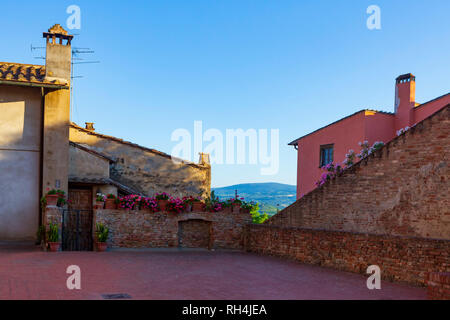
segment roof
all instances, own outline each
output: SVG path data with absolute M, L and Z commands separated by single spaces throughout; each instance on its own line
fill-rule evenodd
M 69 141 L 69 145 L 77 148 L 84 151 L 94 155 L 95 156 L 102 158 L 110 162 L 114 162 L 113 163 L 117 162 L 117 159 L 116 159 L 104 154 L 92 149 L 87 145 L 75 143 L 76 142 Z
M 0 84 L 17 85 L 37 87 L 62 88 L 68 88 L 68 83 L 55 80 L 50 80 L 46 79 L 45 66 L 40 65 L 22 64 L 16 63 L 0 62 Z
M 90 130 L 88 130 L 75 124 L 76 123 L 71 122 L 70 126 L 75 129 L 82 131 L 88 134 L 94 135 L 102 138 L 117 142 L 123 144 L 149 152 L 160 156 L 169 159 L 177 160 L 181 163 L 195 167 L 201 168 L 205 168 L 205 166 L 188 161 L 180 159 L 173 157 L 170 155 L 160 151 L 153 149 L 148 148 L 122 139 L 111 136 L 106 135 Z
M 69 182 L 72 183 L 97 184 L 95 185 L 102 184 L 106 184 L 116 186 L 118 189 L 127 194 L 133 194 L 142 195 L 141 193 L 121 183 L 110 178 L 85 178 L 69 177 Z
M 344 120 L 352 117 L 362 112 L 366 112 L 368 111 L 370 112 L 381 113 L 389 115 L 394 115 L 394 113 L 376 110 L 370 109 L 362 109 L 350 115 L 340 119 L 327 125 L 320 128 L 295 140 L 289 143 L 288 145 L 297 145 L 299 140 L 300 140 L 319 131 L 335 124 Z
M 435 98 L 424 103 L 416 105 L 414 109 L 417 109 L 427 105 L 428 104 L 441 99 L 447 96 L 450 96 L 450 92 L 446 94 L 444 94 L 441 96 Z

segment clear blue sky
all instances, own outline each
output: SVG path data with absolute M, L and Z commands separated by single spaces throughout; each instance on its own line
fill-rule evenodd
M 31 52 L 30 45 L 43 45 L 42 33 L 56 22 L 66 27 L 66 8 L 73 3 L 81 8 L 82 25 L 73 46 L 90 47 L 96 51 L 93 60 L 100 60 L 101 64 L 76 66 L 76 74 L 85 77 L 75 81 L 73 121 L 83 125 L 85 121 L 95 122 L 97 131 L 170 153 L 175 143 L 170 140 L 172 131 L 178 128 L 193 130 L 193 120 L 202 120 L 204 129 L 217 128 L 224 133 L 227 128 L 280 129 L 280 172 L 274 176 L 260 176 L 260 166 L 240 165 L 213 165 L 213 186 L 223 186 L 237 183 L 270 181 L 296 184 L 296 151 L 286 144 L 296 138 L 363 108 L 370 108 L 393 111 L 394 91 L 394 77 L 409 71 L 417 76 L 416 101 L 424 102 L 450 91 L 450 25 L 448 21 L 450 1 L 377 0 L 365 1 L 265 1 L 261 0 L 193 1 L 2 1 L 2 5 L 0 61 L 43 64 L 43 60 L 33 59 L 44 52 Z M 380 6 L 382 30 L 369 31 L 366 26 L 366 8 L 373 4 Z

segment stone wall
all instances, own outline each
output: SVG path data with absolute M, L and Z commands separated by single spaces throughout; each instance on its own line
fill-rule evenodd
M 140 146 L 117 138 L 104 135 L 91 131 L 82 128 L 72 124 L 70 130 L 70 140 L 76 143 L 85 144 L 96 151 L 116 159 L 118 161 L 111 166 L 111 178 L 147 196 L 152 196 L 156 193 L 165 192 L 177 197 L 188 196 L 192 195 L 196 196 L 200 195 L 206 197 L 210 195 L 211 177 L 211 166 L 208 164 L 197 164 L 188 162 L 176 163 L 172 160 L 171 156 L 158 151 Z
M 351 232 L 333 231 L 274 226 L 270 225 L 248 225 L 246 230 L 245 247 L 247 251 L 293 259 L 305 263 L 338 269 L 344 271 L 366 274 L 367 267 L 371 265 L 378 265 L 381 270 L 381 275 L 384 280 L 405 282 L 415 285 L 425 286 L 429 272 L 450 272 L 450 241 L 418 238 L 355 233 Z
M 344 231 L 444 239 L 450 239 L 450 199 L 447 194 L 450 189 L 450 164 L 449 160 L 450 148 L 450 105 L 419 123 L 404 134 L 389 142 L 384 148 L 346 170 L 343 174 L 321 187 L 316 189 L 270 219 L 267 223 L 273 225 Z
M 445 273 L 430 273 L 429 278 L 427 282 L 427 289 L 428 299 L 433 300 L 450 300 L 450 271 Z
M 69 180 L 72 178 L 82 179 L 85 178 L 89 179 L 102 178 L 110 178 L 110 160 L 100 157 L 76 147 L 75 145 L 70 145 L 69 152 Z
M 205 247 L 205 238 L 209 239 L 209 248 L 243 249 L 243 245 L 245 225 L 251 222 L 251 215 L 245 212 L 233 213 L 227 210 L 215 213 L 206 212 L 182 213 L 158 212 L 154 213 L 149 210 L 108 210 L 102 209 L 94 211 L 94 223 L 102 223 L 110 229 L 110 237 L 108 243 L 110 247 L 136 248 L 173 247 L 184 246 Z M 179 244 L 179 238 L 184 240 Z

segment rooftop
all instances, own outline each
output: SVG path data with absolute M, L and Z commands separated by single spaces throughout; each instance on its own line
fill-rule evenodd
M 63 87 L 68 88 L 68 83 L 52 79 L 53 80 L 46 79 L 45 74 L 46 76 L 45 66 L 40 65 L 22 64 L 18 63 L 0 62 L 0 84 L 17 85 L 37 87 L 50 87 L 59 88 Z

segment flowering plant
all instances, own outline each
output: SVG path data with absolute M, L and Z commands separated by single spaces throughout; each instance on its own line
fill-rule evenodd
M 146 197 L 140 197 L 139 203 L 140 209 L 149 209 L 154 212 L 158 211 L 158 204 L 156 200 L 157 199 Z
M 168 200 L 168 204 L 167 207 L 168 211 L 179 213 L 183 212 L 185 209 L 185 204 L 182 199 L 176 198 L 172 198 L 172 197 Z
M 401 129 L 397 131 L 397 136 L 400 136 L 401 135 L 410 129 L 410 127 L 408 126 L 406 127 Z
M 341 165 L 332 163 L 330 163 L 323 167 L 322 168 L 324 171 L 320 179 L 316 184 L 317 186 L 321 186 L 341 173 L 343 169 L 342 169 Z
M 346 159 L 344 160 L 343 165 L 347 166 L 348 167 L 352 166 L 355 162 L 356 156 L 356 152 L 355 154 L 354 150 L 350 149 L 346 155 Z
M 170 196 L 170 195 L 164 192 L 162 193 L 158 193 L 155 195 L 155 199 L 158 200 L 169 200 Z
M 142 198 L 138 195 L 126 195 L 128 196 L 121 197 L 119 200 L 119 206 L 120 208 L 132 210 L 133 209 L 138 209 L 139 207 L 139 203 L 141 199 Z
M 183 199 L 182 199 L 186 206 L 187 205 L 191 205 L 195 202 L 201 202 L 201 201 L 200 197 L 196 197 L 196 198 L 192 196 L 188 196 L 190 197 L 183 197 Z
M 113 194 L 107 194 L 106 198 L 109 199 L 116 199 L 116 196 Z

